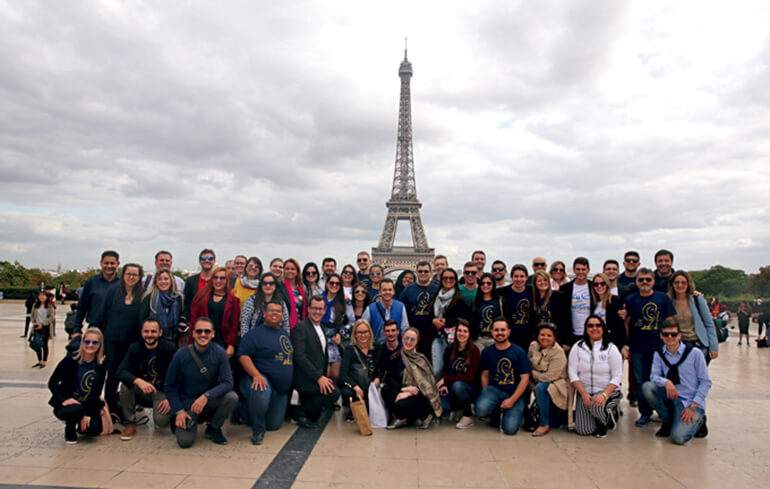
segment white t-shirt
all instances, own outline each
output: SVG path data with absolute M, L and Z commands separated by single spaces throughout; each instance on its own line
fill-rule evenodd
M 616 296 L 618 296 L 618 288 L 617 286 L 610 289 L 611 295 Z
M 314 328 L 317 335 L 318 336 L 322 346 L 322 350 L 326 352 L 326 337 L 320 325 L 314 325 Z
M 573 334 L 579 336 L 583 336 L 585 322 L 591 312 L 590 309 L 590 293 L 589 284 L 587 283 L 582 285 L 573 284 L 573 289 L 571 301 L 571 314 Z
M 604 320 L 606 325 L 607 318 L 606 311 L 604 307 L 602 305 L 600 301 L 599 303 L 597 303 L 594 309 L 594 314 L 598 315 L 600 317 Z

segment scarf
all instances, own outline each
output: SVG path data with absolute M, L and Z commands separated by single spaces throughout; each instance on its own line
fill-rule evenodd
M 401 356 L 404 366 L 404 370 L 402 376 L 402 384 L 405 386 L 416 386 L 419 390 L 429 401 L 436 417 L 440 417 L 442 413 L 441 403 L 432 368 L 426 357 L 416 351 L 408 352 L 401 350 Z
M 286 278 L 284 282 L 288 293 L 290 303 L 289 312 L 289 316 L 290 328 L 293 328 L 299 320 L 297 312 L 296 301 L 291 285 Z M 300 284 L 298 290 L 302 298 L 303 308 L 302 314 L 303 318 L 307 316 L 307 300 L 304 289 Z
M 443 318 L 447 308 L 449 304 L 454 296 L 456 290 L 454 288 L 447 290 L 441 289 L 437 294 L 436 299 L 434 303 L 434 316 L 437 318 Z
M 259 278 L 251 279 L 247 279 L 249 278 L 245 275 L 238 279 L 243 287 L 249 289 L 256 290 L 258 287 L 260 281 Z
M 153 317 L 158 320 L 161 326 L 162 336 L 166 338 L 175 338 L 175 329 L 179 322 L 179 308 L 176 307 L 177 301 L 177 295 L 173 295 L 159 290 L 152 308 L 153 312 Z

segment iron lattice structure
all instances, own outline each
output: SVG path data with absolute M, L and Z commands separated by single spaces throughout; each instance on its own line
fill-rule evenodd
M 422 205 L 417 198 L 414 168 L 412 131 L 410 82 L 413 75 L 412 65 L 407 58 L 407 52 L 405 48 L 404 59 L 399 66 L 399 75 L 401 83 L 397 143 L 392 191 L 390 200 L 386 204 L 388 211 L 378 246 L 372 249 L 372 261 L 384 267 L 386 273 L 395 270 L 414 269 L 419 261 L 426 260 L 433 261 L 434 249 L 429 247 L 422 222 L 420 211 Z M 399 221 L 409 221 L 413 246 L 393 246 Z

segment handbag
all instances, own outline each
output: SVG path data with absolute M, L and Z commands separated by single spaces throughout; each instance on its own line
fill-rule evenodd
M 385 428 L 387 425 L 387 420 L 388 418 L 384 401 L 381 394 L 380 388 L 376 387 L 374 383 L 370 383 L 368 391 L 369 411 L 370 424 L 372 428 Z
M 534 432 L 537 428 L 539 424 L 540 419 L 540 415 L 539 410 L 536 399 L 533 399 L 530 405 L 525 409 L 524 416 L 524 422 L 523 427 L 526 431 L 530 432 Z
M 360 434 L 363 436 L 369 436 L 373 433 L 368 414 L 365 402 L 359 399 L 354 401 L 353 398 L 350 398 L 350 408 L 359 430 Z
M 33 351 L 38 352 L 42 350 L 44 345 L 44 342 L 43 338 L 42 333 L 38 331 L 34 331 L 30 336 L 28 342 L 29 340 L 29 346 Z

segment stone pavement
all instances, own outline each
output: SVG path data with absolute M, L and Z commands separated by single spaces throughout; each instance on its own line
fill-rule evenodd
M 36 357 L 20 336 L 23 328 L 23 304 L 0 302 L 0 488 L 19 485 L 118 488 L 275 487 L 314 488 L 347 487 L 415 488 L 420 487 L 638 488 L 752 488 L 765 486 L 770 474 L 770 430 L 764 420 L 770 407 L 770 350 L 737 345 L 735 336 L 730 338 L 710 368 L 714 384 L 708 399 L 709 436 L 680 447 L 654 437 L 657 422 L 641 430 L 632 426 L 638 412 L 622 403 L 624 414 L 617 430 L 604 439 L 581 437 L 567 431 L 553 430 L 547 437 L 535 438 L 524 432 L 510 438 L 482 424 L 465 431 L 444 425 L 425 431 L 407 428 L 393 432 L 377 429 L 372 437 L 359 437 L 354 425 L 347 424 L 337 412 L 320 435 L 285 424 L 280 431 L 267 434 L 264 446 L 251 446 L 248 427 L 225 425 L 229 445 L 219 447 L 200 437 L 193 448 L 182 452 L 168 432 L 155 432 L 151 426 L 140 426 L 134 440 L 122 443 L 119 436 L 106 436 L 69 446 L 64 443 L 63 424 L 54 418 L 47 402 L 49 394 L 45 384 L 64 348 L 63 318 L 67 308 L 59 306 L 58 335 L 53 343 L 48 369 L 30 369 Z M 293 466 L 299 471 L 294 481 Z

